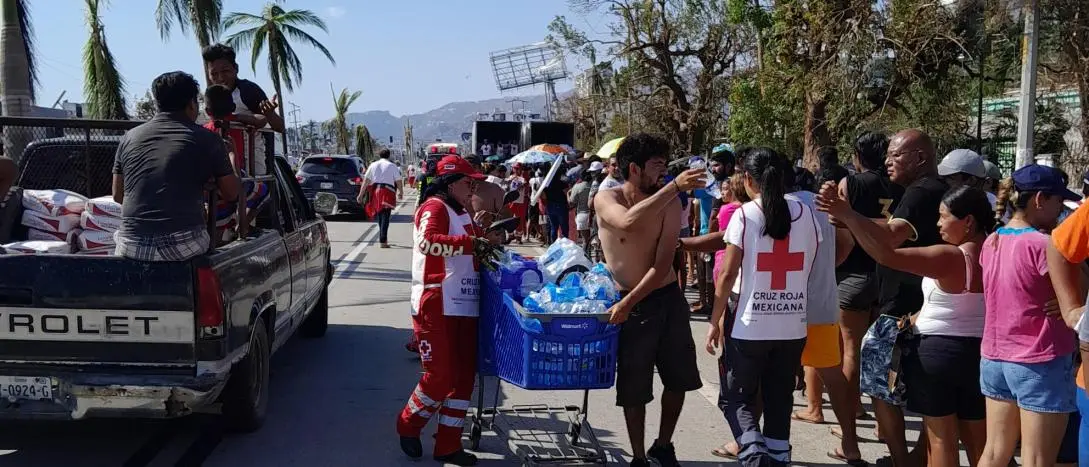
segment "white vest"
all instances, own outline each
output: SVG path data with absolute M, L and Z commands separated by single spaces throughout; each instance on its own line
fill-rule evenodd
M 411 311 L 413 315 L 419 315 L 421 299 L 426 289 L 439 289 L 442 298 L 443 316 L 479 317 L 479 297 L 480 275 L 475 268 L 472 251 L 456 251 L 445 254 L 440 251 L 446 246 L 436 244 L 430 245 L 444 256 L 424 254 L 421 250 L 423 241 L 421 228 L 414 227 L 413 235 L 414 243 L 412 264 Z M 444 203 L 450 222 L 447 234 L 455 236 L 468 234 L 466 226 L 471 225 L 472 221 L 468 213 L 458 214 Z M 440 283 L 425 283 L 425 273 L 435 273 L 440 271 L 424 270 L 431 267 L 440 268 L 446 275 Z M 421 214 L 420 225 L 425 225 L 430 214 L 426 212 Z
M 821 238 L 813 212 L 800 201 L 787 198 L 792 220 L 790 232 L 786 239 L 775 240 L 762 234 L 765 218 L 758 202 L 748 202 L 733 214 L 741 223 L 743 256 L 741 270 L 738 309 L 731 326 L 731 337 L 748 340 L 791 340 L 807 337 L 807 297 L 810 274 Z

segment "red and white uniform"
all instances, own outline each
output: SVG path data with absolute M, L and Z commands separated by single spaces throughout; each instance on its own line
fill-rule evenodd
M 473 235 L 477 231 L 468 213 L 463 210 L 457 212 L 440 198 L 432 197 L 422 203 L 415 214 L 414 245 L 412 268 L 411 305 L 414 329 L 424 373 L 402 412 L 397 424 L 398 435 L 406 437 L 418 437 L 430 418 L 437 413 L 439 425 L 436 436 L 434 456 L 448 455 L 461 449 L 462 428 L 474 384 L 477 344 L 477 319 L 479 312 L 479 289 L 480 277 L 473 258 Z

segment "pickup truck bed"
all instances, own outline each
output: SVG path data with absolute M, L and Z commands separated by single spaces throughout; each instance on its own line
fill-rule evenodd
M 269 356 L 298 330 L 310 338 L 323 336 L 327 325 L 327 286 L 331 278 L 328 237 L 324 221 L 310 209 L 286 161 L 278 157 L 267 165 L 273 169 L 272 201 L 252 233 L 187 262 L 142 262 L 115 256 L 0 254 L 0 418 L 76 419 L 106 416 L 170 417 L 185 415 L 219 401 L 229 427 L 246 431 L 260 428 L 266 409 Z M 28 147 L 23 163 L 39 154 Z M 0 123 L 13 119 L 0 116 Z

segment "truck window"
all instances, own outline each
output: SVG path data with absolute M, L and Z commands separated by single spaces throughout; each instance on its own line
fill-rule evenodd
M 284 176 L 284 162 L 278 159 L 277 166 L 280 170 L 275 171 L 280 180 L 280 185 L 285 188 L 279 191 L 281 195 L 285 210 L 290 211 L 292 222 L 285 222 L 285 230 L 290 231 L 294 231 L 307 221 L 309 217 L 305 199 L 302 195 L 298 186 L 297 182 L 289 177 Z
M 309 174 L 316 174 L 335 175 L 348 174 L 357 175 L 360 173 L 358 165 L 349 159 L 343 158 L 332 158 L 314 157 L 309 158 L 304 161 L 300 170 Z

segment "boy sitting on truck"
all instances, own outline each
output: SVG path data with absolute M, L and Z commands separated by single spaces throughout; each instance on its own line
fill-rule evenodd
M 236 107 L 230 90 L 224 85 L 212 85 L 205 90 L 205 111 L 211 120 L 203 126 L 222 135 L 231 143 L 230 159 L 235 171 L 244 178 L 248 172 L 244 169 L 249 166 L 247 157 L 263 157 L 265 154 L 251 154 L 247 149 L 253 129 L 231 128 L 231 122 L 238 122 L 254 128 L 264 127 L 267 122 L 262 114 L 235 114 Z M 246 198 L 246 219 L 250 226 L 254 223 L 258 212 L 268 197 L 268 188 L 264 182 L 243 181 L 243 194 Z M 230 240 L 228 231 L 237 224 L 236 203 L 226 203 L 221 200 L 216 205 L 217 228 L 220 240 L 225 241 Z

